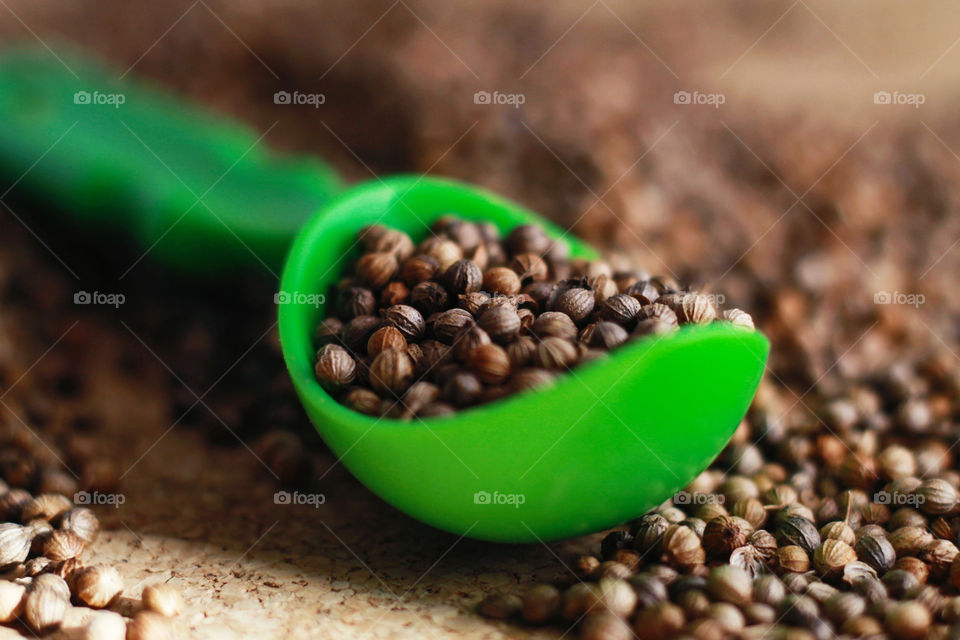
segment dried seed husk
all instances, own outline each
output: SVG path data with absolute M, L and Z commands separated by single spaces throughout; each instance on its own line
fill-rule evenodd
M 933 539 L 933 536 L 924 528 L 917 526 L 903 526 L 891 532 L 887 538 L 894 549 L 897 557 L 918 555 L 925 545 Z
M 39 495 L 23 505 L 20 515 L 20 519 L 23 523 L 34 519 L 53 520 L 73 507 L 72 501 L 65 496 L 58 494 L 52 494 L 48 493 Z
M 779 607 L 787 592 L 786 588 L 783 583 L 778 577 L 769 574 L 758 577 L 753 584 L 753 598 L 758 602 L 766 604 L 775 607 Z
M 585 340 L 581 335 L 581 340 L 590 346 L 605 350 L 610 350 L 615 348 L 626 342 L 629 336 L 625 329 L 618 324 L 610 322 L 603 321 L 591 325 L 593 329 L 590 333 L 589 337 Z
M 855 561 L 848 564 L 843 571 L 843 582 L 852 587 L 857 581 L 866 578 L 877 580 L 877 570 L 862 561 Z
M 357 286 L 348 286 L 340 289 L 337 296 L 337 313 L 340 319 L 344 321 L 348 321 L 358 316 L 365 315 L 374 315 L 377 304 L 377 299 L 371 290 L 365 287 Z
M 383 313 L 384 322 L 388 325 L 395 326 L 405 339 L 411 341 L 418 340 L 423 336 L 425 329 L 425 320 L 419 311 L 412 306 L 403 304 L 397 304 L 387 308 Z M 406 348 L 405 343 L 404 346 L 399 348 Z
M 778 546 L 776 540 L 772 534 L 765 530 L 760 530 L 753 532 L 748 538 L 748 543 L 756 549 L 763 558 L 765 562 L 769 562 L 774 559 Z
M 630 627 L 624 619 L 608 611 L 602 610 L 594 610 L 581 622 L 580 635 L 581 640 L 631 640 L 635 637 Z
M 318 352 L 314 370 L 317 377 L 324 386 L 335 389 L 351 383 L 354 379 L 356 374 L 356 363 L 352 356 L 344 348 L 334 344 L 326 344 Z
M 508 266 L 519 276 L 522 284 L 526 286 L 531 283 L 546 280 L 549 274 L 549 267 L 538 253 L 520 253 L 515 256 Z
M 127 632 L 127 626 L 126 622 L 122 616 L 116 613 L 109 611 L 100 611 L 92 615 L 84 628 L 82 636 L 83 640 L 125 640 Z
M 71 590 L 66 580 L 62 577 L 54 573 L 42 573 L 34 578 L 30 586 L 31 589 L 47 588 L 53 589 L 65 599 L 69 600 L 71 594 Z
M 73 581 L 75 592 L 80 601 L 93 608 L 104 608 L 110 606 L 119 596 L 123 589 L 123 582 L 118 571 L 114 567 L 102 566 L 92 566 L 79 571 Z
M 71 531 L 87 544 L 94 542 L 99 534 L 100 528 L 100 522 L 92 510 L 84 507 L 77 507 L 71 509 L 64 514 L 60 524 L 61 528 Z
M 566 290 L 558 296 L 554 305 L 553 310 L 565 314 L 576 324 L 580 324 L 586 321 L 594 309 L 595 303 L 595 298 L 593 292 L 583 288 L 575 287 Z
M 403 350 L 407 349 L 407 340 L 397 327 L 391 325 L 379 327 L 369 338 L 367 344 L 367 354 L 374 358 L 386 349 L 396 349 Z
M 541 340 L 533 357 L 534 364 L 539 367 L 550 370 L 562 370 L 570 367 L 575 363 L 579 355 L 576 347 L 573 343 L 560 338 L 548 337 Z
M 913 601 L 907 601 L 895 604 L 885 615 L 885 626 L 895 638 L 902 640 L 908 640 L 924 638 L 929 630 L 932 620 L 929 610 L 919 602 Z
M 402 394 L 409 386 L 413 378 L 414 372 L 412 361 L 405 351 L 394 349 L 390 349 L 377 354 L 370 366 L 370 383 L 376 391 L 390 398 Z
M 33 587 L 28 591 L 24 600 L 24 618 L 30 628 L 35 632 L 42 635 L 59 628 L 62 624 L 69 607 L 68 596 L 64 597 L 62 593 L 56 589 L 48 586 Z
M 473 317 L 467 310 L 456 308 L 443 312 L 436 316 L 430 326 L 430 332 L 437 341 L 447 345 L 451 344 L 456 336 L 464 327 L 476 323 Z
M 607 321 L 615 323 L 626 328 L 630 328 L 635 324 L 641 305 L 635 298 L 625 294 L 617 294 L 606 299 L 600 307 L 599 312 L 601 318 Z
M 929 568 L 931 576 L 937 580 L 942 579 L 948 573 L 953 561 L 958 557 L 958 549 L 955 544 L 947 540 L 940 539 L 936 539 L 927 543 L 923 548 L 918 558 L 925 563 Z
M 356 274 L 361 281 L 372 289 L 378 290 L 387 284 L 397 272 L 399 266 L 396 255 L 390 253 L 365 253 L 359 260 L 356 267 Z
M 634 548 L 643 553 L 654 551 L 661 541 L 663 535 L 670 525 L 661 515 L 655 514 L 649 514 L 640 518 L 635 525 L 631 528 L 632 544 Z
M 446 307 L 450 298 L 445 288 L 437 282 L 428 281 L 419 283 L 412 288 L 408 297 L 409 304 L 427 316 L 435 313 L 442 312 Z
M 78 535 L 71 531 L 63 530 L 54 530 L 43 544 L 43 554 L 47 557 L 56 562 L 62 562 L 80 556 L 84 548 L 84 542 Z
M 789 572 L 802 573 L 808 571 L 810 564 L 809 556 L 805 549 L 797 545 L 786 545 L 777 549 L 776 556 L 777 565 L 782 572 Z
M 809 519 L 796 515 L 785 515 L 782 511 L 776 518 L 775 536 L 781 544 L 796 545 L 804 549 L 807 553 L 811 553 L 820 543 L 820 536 L 813 522 Z
M 896 559 L 896 552 L 892 544 L 884 536 L 864 535 L 856 542 L 855 550 L 859 559 L 880 573 L 888 571 L 893 565 Z
M 512 369 L 518 369 L 527 366 L 531 364 L 533 356 L 536 351 L 537 345 L 536 341 L 528 336 L 520 336 L 506 347 Z
M 421 283 L 431 280 L 435 275 L 439 268 L 439 262 L 435 257 L 428 255 L 420 254 L 412 257 L 405 261 L 401 266 L 399 275 L 401 279 L 407 286 L 412 288 Z
M 520 278 L 514 271 L 506 267 L 492 267 L 485 272 L 483 279 L 483 286 L 484 290 L 504 295 L 514 295 L 520 292 L 522 286 Z
M 638 612 L 634 621 L 634 630 L 638 637 L 654 640 L 668 640 L 676 636 L 686 623 L 686 617 L 683 610 L 678 606 L 669 602 L 659 602 L 642 609 Z
M 544 254 L 550 249 L 552 242 L 542 228 L 536 225 L 528 224 L 515 227 L 507 236 L 504 241 L 505 246 L 511 254 L 531 253 L 538 254 Z
M 743 570 L 753 579 L 765 571 L 766 569 L 763 556 L 756 548 L 748 544 L 735 549 L 731 554 L 729 560 L 729 564 Z
M 682 567 L 691 567 L 703 564 L 705 560 L 705 553 L 699 538 L 693 530 L 688 527 L 677 524 L 672 524 L 663 533 L 660 546 L 663 552 L 664 560 Z
M 718 600 L 738 605 L 746 604 L 752 600 L 752 581 L 749 575 L 742 569 L 728 565 L 721 565 L 711 569 L 707 579 L 707 589 L 711 596 Z
M 470 259 L 461 259 L 454 262 L 444 271 L 440 281 L 451 297 L 480 290 L 482 283 L 483 275 L 479 266 Z
M 173 636 L 172 628 L 168 619 L 164 616 L 152 611 L 140 611 L 134 616 L 127 629 L 127 640 L 172 640 Z
M 745 329 L 754 330 L 755 328 L 754 320 L 750 314 L 737 308 L 734 308 L 723 311 L 722 318 L 734 326 L 743 328 Z
M 467 360 L 467 366 L 486 384 L 501 384 L 510 373 L 511 369 L 510 359 L 506 351 L 500 346 L 496 344 L 483 344 L 472 349 Z
M 11 622 L 22 614 L 26 590 L 23 586 L 6 580 L 0 582 L 0 623 L 6 624 Z
M 596 588 L 590 592 L 595 598 L 595 605 L 589 605 L 587 610 L 597 607 L 611 612 L 622 617 L 627 617 L 632 613 L 638 602 L 638 594 L 631 584 L 622 579 L 610 578 L 603 578 L 598 582 Z
M 753 531 L 752 526 L 742 518 L 734 516 L 720 516 L 711 520 L 706 524 L 703 536 L 703 546 L 708 555 L 714 557 L 725 558 L 734 550 L 747 544 L 747 538 Z
M 958 500 L 957 491 L 945 480 L 936 478 L 925 480 L 915 491 L 919 509 L 928 514 L 941 515 L 951 513 L 956 509 Z
M 823 579 L 830 579 L 840 577 L 845 566 L 849 563 L 857 559 L 856 553 L 850 545 L 840 540 L 831 538 L 823 541 L 816 549 L 813 554 L 813 566 Z
M 734 503 L 731 513 L 747 521 L 754 529 L 763 526 L 768 516 L 768 512 L 764 507 L 761 501 L 755 498 L 744 498 Z
M 553 382 L 555 376 L 551 372 L 541 368 L 531 367 L 514 372 L 511 378 L 511 386 L 516 391 L 521 391 L 548 386 Z
M 0 567 L 8 567 L 23 562 L 27 557 L 29 553 L 31 545 L 31 540 L 29 531 L 25 527 L 12 523 L 0 523 Z
M 501 344 L 506 344 L 515 339 L 520 329 L 521 324 L 520 319 L 515 309 L 507 305 L 500 305 L 488 309 L 482 313 L 478 319 L 478 325 L 488 333 L 492 341 Z
M 382 320 L 374 316 L 358 316 L 345 324 L 341 333 L 340 340 L 344 347 L 354 353 L 362 354 L 371 335 L 382 326 Z

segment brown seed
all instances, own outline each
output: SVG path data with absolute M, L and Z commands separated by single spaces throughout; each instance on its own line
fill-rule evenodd
M 938 580 L 947 575 L 953 562 L 958 557 L 958 549 L 955 544 L 947 540 L 940 539 L 936 539 L 927 543 L 923 548 L 920 554 L 919 559 L 929 567 L 931 576 Z
M 127 629 L 127 640 L 172 640 L 173 634 L 171 626 L 168 619 L 164 616 L 152 611 L 140 611 L 134 616 Z
M 370 366 L 370 383 L 376 391 L 390 398 L 403 393 L 409 386 L 413 378 L 413 362 L 405 352 L 397 349 L 390 349 L 377 354 Z
M 626 289 L 625 293 L 631 296 L 639 302 L 641 306 L 649 305 L 657 301 L 660 296 L 659 291 L 647 280 L 635 283 Z
M 580 324 L 586 320 L 593 311 L 595 303 L 594 296 L 592 292 L 586 289 L 575 287 L 565 291 L 558 296 L 554 306 L 554 310 L 567 315 L 575 324 Z
M 663 601 L 639 610 L 634 621 L 634 630 L 639 637 L 654 640 L 668 640 L 676 635 L 686 622 L 683 609 L 672 603 Z
M 84 542 L 78 535 L 71 531 L 63 530 L 56 530 L 48 537 L 43 546 L 43 554 L 47 557 L 56 562 L 60 562 L 77 557 L 83 552 L 84 546 Z
M 479 399 L 483 390 L 483 386 L 480 380 L 475 374 L 465 371 L 458 371 L 447 380 L 443 388 L 443 394 L 446 400 L 458 407 L 465 407 L 476 403 Z
M 880 476 L 886 480 L 894 480 L 911 477 L 916 473 L 916 464 L 914 455 L 908 448 L 896 445 L 892 445 L 884 449 L 877 457 L 877 469 Z
M 383 319 L 386 324 L 396 327 L 406 340 L 412 341 L 420 339 L 423 335 L 425 330 L 425 322 L 423 317 L 419 311 L 413 307 L 408 305 L 399 304 L 390 307 L 383 312 Z
M 340 340 L 347 349 L 352 352 L 362 354 L 368 342 L 370 336 L 378 329 L 382 326 L 382 320 L 374 316 L 359 316 L 351 320 L 344 326 L 340 336 Z
M 361 281 L 372 289 L 379 290 L 389 282 L 398 271 L 398 262 L 396 256 L 391 253 L 367 253 L 360 258 L 356 267 L 357 276 Z
M 747 544 L 747 538 L 754 530 L 747 521 L 742 518 L 731 516 L 720 516 L 707 522 L 703 536 L 703 546 L 708 555 L 719 558 L 727 558 L 732 551 Z
M 450 265 L 464 257 L 462 247 L 452 240 L 435 236 L 431 236 L 421 244 L 419 248 L 421 253 L 425 253 L 438 261 L 439 265 L 438 273 L 443 273 Z
M 905 526 L 892 531 L 887 537 L 890 543 L 893 547 L 897 557 L 918 555 L 924 546 L 934 538 L 925 528 L 917 526 Z
M 478 606 L 479 613 L 485 617 L 495 619 L 504 619 L 509 618 L 515 615 L 520 611 L 522 604 L 521 598 L 515 595 L 509 594 L 495 594 L 486 597 Z
M 486 384 L 501 384 L 510 373 L 511 369 L 510 359 L 507 353 L 501 346 L 494 344 L 484 344 L 476 347 L 470 352 L 466 365 Z
M 677 326 L 679 322 L 677 314 L 667 305 L 660 303 L 653 303 L 642 307 L 638 315 L 638 320 L 655 320 L 669 326 Z
M 767 531 L 762 529 L 753 532 L 748 538 L 748 543 L 758 551 L 765 561 L 769 562 L 774 559 L 778 547 L 774 536 Z
M 400 272 L 400 278 L 407 286 L 413 288 L 418 284 L 431 280 L 435 275 L 439 268 L 439 262 L 435 257 L 428 255 L 416 255 L 405 261 L 401 267 Z
M 907 556 L 897 559 L 893 566 L 892 571 L 887 574 L 898 570 L 908 572 L 914 576 L 919 584 L 925 584 L 930 574 L 930 569 L 928 565 L 918 558 L 911 556 Z
M 520 225 L 512 230 L 507 236 L 504 243 L 511 254 L 516 254 L 531 253 L 541 255 L 547 252 L 553 242 L 540 227 L 535 225 Z
M 554 376 L 551 372 L 541 368 L 532 367 L 515 371 L 511 378 L 512 386 L 515 391 L 521 391 L 548 386 L 553 382 Z
M 547 311 L 536 318 L 531 329 L 532 333 L 539 338 L 554 337 L 560 338 L 571 341 L 576 340 L 578 334 L 576 326 L 569 316 L 563 313 L 556 311 Z
M 635 298 L 625 294 L 618 294 L 606 299 L 600 307 L 599 311 L 601 318 L 625 327 L 632 327 L 640 310 L 641 305 Z
M 681 323 L 708 324 L 716 318 L 716 309 L 713 304 L 707 296 L 699 294 L 686 294 L 681 296 L 679 303 L 674 309 Z
M 167 617 L 172 617 L 178 615 L 182 608 L 182 599 L 179 592 L 172 586 L 166 583 L 149 585 L 143 589 L 142 596 L 143 605 L 147 609 L 155 612 Z
M 502 344 L 507 344 L 516 338 L 520 328 L 520 320 L 516 310 L 507 305 L 499 305 L 484 311 L 478 319 L 479 326 L 485 330 L 493 341 Z
M 803 548 L 797 545 L 785 545 L 776 550 L 777 565 L 782 571 L 787 572 L 801 573 L 805 572 L 809 569 L 810 563 L 809 555 Z
M 348 321 L 358 316 L 365 315 L 373 315 L 376 309 L 377 303 L 376 297 L 370 289 L 358 286 L 349 286 L 340 289 L 337 298 L 337 311 L 338 315 L 341 320 Z
M 80 570 L 74 579 L 74 588 L 77 598 L 88 606 L 95 608 L 104 608 L 110 606 L 119 596 L 123 589 L 123 582 L 118 571 L 114 567 L 104 566 L 94 566 Z
M 528 336 L 521 336 L 507 346 L 507 352 L 512 368 L 517 369 L 527 366 L 532 362 L 533 355 L 536 352 L 537 344 L 533 339 Z
M 402 304 L 408 301 L 410 291 L 403 282 L 396 281 L 392 281 L 385 286 L 380 293 L 379 304 L 383 307 L 388 307 Z
M 516 272 L 520 279 L 522 284 L 525 285 L 535 282 L 546 280 L 549 274 L 549 269 L 547 264 L 538 254 L 532 253 L 522 253 L 515 256 L 509 265 L 509 268 Z
M 737 308 L 734 308 L 723 311 L 722 318 L 734 326 L 752 330 L 755 329 L 754 321 L 751 315 Z
M 356 411 L 369 415 L 378 415 L 378 409 L 382 400 L 379 395 L 368 389 L 358 388 L 350 391 L 345 398 L 345 404 Z
M 620 617 L 608 611 L 602 610 L 595 610 L 584 619 L 581 625 L 580 636 L 581 640 L 633 640 L 634 636 L 629 625 Z
M 430 332 L 438 341 L 447 345 L 451 345 L 455 337 L 465 326 L 474 324 L 474 318 L 470 313 L 462 309 L 450 309 L 450 310 L 440 313 L 433 321 L 430 327 Z
M 707 588 L 710 595 L 719 600 L 733 604 L 740 605 L 746 604 L 752 600 L 752 582 L 748 574 L 741 569 L 728 565 L 721 565 L 711 569 L 707 579 Z
M 393 229 L 384 229 L 373 232 L 369 232 L 362 236 L 362 240 L 365 248 L 368 252 L 393 254 L 397 260 L 405 260 L 413 253 L 414 247 L 413 242 L 407 234 L 401 231 Z
M 768 514 L 761 501 L 755 498 L 743 498 L 735 503 L 731 511 L 732 515 L 737 516 L 744 519 L 754 528 L 762 527 L 767 518 Z
M 315 369 L 316 376 L 323 385 L 334 389 L 339 388 L 353 381 L 356 373 L 356 362 L 344 348 L 334 344 L 327 344 L 318 351 Z
M 577 347 L 572 343 L 564 339 L 553 337 L 547 337 L 542 340 L 538 346 L 533 359 L 536 365 L 545 369 L 558 370 L 566 369 L 574 364 L 578 357 Z
M 36 519 L 51 520 L 64 513 L 74 505 L 71 500 L 65 496 L 58 494 L 40 494 L 32 500 L 23 505 L 20 516 L 21 521 L 25 522 Z
M 390 325 L 382 327 L 374 332 L 370 337 L 367 343 L 367 354 L 372 357 L 379 355 L 383 350 L 392 349 L 405 350 L 407 347 L 407 342 L 405 337 L 396 326 Z
M 462 294 L 480 290 L 483 278 L 481 269 L 475 263 L 468 259 L 460 259 L 449 266 L 444 272 L 441 278 L 441 282 L 450 296 L 456 296 Z
M 24 617 L 29 627 L 35 632 L 42 635 L 59 628 L 62 624 L 69 606 L 69 594 L 65 597 L 59 590 L 46 586 L 33 587 L 28 591 L 24 600 Z
M 550 585 L 536 585 L 525 594 L 522 600 L 521 612 L 524 619 L 532 623 L 544 623 L 559 613 L 561 594 L 556 588 Z
M 483 288 L 488 291 L 504 295 L 514 295 L 520 292 L 521 286 L 520 277 L 512 270 L 506 267 L 494 267 L 487 270 L 483 278 Z
M 857 559 L 856 553 L 850 545 L 840 540 L 834 539 L 827 539 L 815 549 L 813 556 L 813 564 L 816 571 L 825 579 L 835 578 L 840 576 L 845 565 Z
M 588 340 L 583 340 L 593 347 L 606 350 L 610 350 L 615 348 L 626 342 L 629 336 L 624 328 L 617 323 L 603 321 L 590 326 L 594 327 Z
M 856 536 L 852 528 L 846 522 L 838 521 L 829 522 L 820 529 L 820 534 L 821 540 L 832 539 L 840 540 L 851 546 L 856 542 Z
M 957 492 L 947 481 L 937 478 L 924 481 L 915 491 L 919 509 L 925 513 L 939 515 L 950 513 L 954 511 L 957 505 Z
M 428 316 L 434 313 L 440 312 L 444 310 L 448 304 L 449 296 L 445 288 L 436 282 L 429 281 L 419 283 L 412 288 L 408 300 L 411 305 Z
M 896 553 L 894 548 L 886 537 L 878 535 L 862 535 L 856 544 L 855 549 L 860 560 L 864 562 L 878 572 L 882 573 L 888 571 L 893 565 L 896 559 Z
M 668 527 L 662 535 L 660 547 L 663 552 L 664 560 L 685 568 L 703 564 L 705 560 L 705 552 L 701 544 L 701 540 L 691 528 L 676 523 Z
M 932 622 L 932 618 L 928 609 L 917 601 L 908 601 L 895 604 L 886 614 L 885 623 L 887 629 L 893 637 L 899 640 L 911 640 L 924 638 Z

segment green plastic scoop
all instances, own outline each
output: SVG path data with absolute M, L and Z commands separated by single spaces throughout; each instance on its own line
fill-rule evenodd
M 28 120 L 26 128 L 0 132 L 0 169 L 14 181 L 73 122 L 79 122 L 19 184 L 73 215 L 128 228 L 144 247 L 157 243 L 151 254 L 180 268 L 208 274 L 229 259 L 231 267 L 272 261 L 291 240 L 278 298 L 280 334 L 289 374 L 310 417 L 327 444 L 361 482 L 399 509 L 436 527 L 482 539 L 513 542 L 555 539 L 599 530 L 639 516 L 687 484 L 718 455 L 744 415 L 760 381 L 770 345 L 761 334 L 723 324 L 683 329 L 668 337 L 650 337 L 616 349 L 607 360 L 578 367 L 548 388 L 520 394 L 447 417 L 408 422 L 368 417 L 340 405 L 315 382 L 313 333 L 326 308 L 315 296 L 327 292 L 357 251 L 357 231 L 374 222 L 408 231 L 415 239 L 424 237 L 432 220 L 452 212 L 468 219 L 491 221 L 504 231 L 525 223 L 537 223 L 570 247 L 573 256 L 592 257 L 596 252 L 515 203 L 462 183 L 426 177 L 404 176 L 364 183 L 330 199 L 337 186 L 333 173 L 318 163 L 281 161 L 261 151 L 249 151 L 240 162 L 249 181 L 236 179 L 233 169 L 210 192 L 217 204 L 189 209 L 189 232 L 179 232 L 176 246 L 167 246 L 172 234 L 158 235 L 192 205 L 196 195 L 256 139 L 220 118 L 204 115 L 126 82 L 111 85 L 104 72 L 73 60 L 70 67 L 83 79 L 78 82 L 56 62 L 11 56 L 0 60 L 0 117 Z M 86 134 L 87 117 L 70 99 L 76 86 L 85 85 L 126 94 L 127 103 L 91 118 L 98 135 Z M 161 131 L 179 144 L 144 147 L 126 128 L 137 130 L 124 108 L 137 103 L 136 126 Z M 40 101 L 45 120 L 35 125 L 21 111 L 33 99 Z M 182 183 L 167 179 L 173 157 Z M 268 247 L 270 255 L 255 259 L 251 253 Z M 68 145 L 71 154 L 58 155 L 59 145 Z M 81 143 L 68 142 L 75 133 L 83 136 Z

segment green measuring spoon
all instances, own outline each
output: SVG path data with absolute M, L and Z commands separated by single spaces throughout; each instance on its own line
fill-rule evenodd
M 524 223 L 539 224 L 580 258 L 596 256 L 593 250 L 517 204 L 465 184 L 436 178 L 404 176 L 364 183 L 324 202 L 336 190 L 330 171 L 313 166 L 323 187 L 314 192 L 316 211 L 285 210 L 284 221 L 305 220 L 290 249 L 280 286 L 279 325 L 284 354 L 294 385 L 313 423 L 332 450 L 361 482 L 397 508 L 436 527 L 482 539 L 513 542 L 556 539 L 599 530 L 640 515 L 681 489 L 719 454 L 744 415 L 762 376 L 769 346 L 763 335 L 724 324 L 684 328 L 672 336 L 647 338 L 618 348 L 608 359 L 578 367 L 547 388 L 519 394 L 451 416 L 408 422 L 364 416 L 337 403 L 315 380 L 313 330 L 326 311 L 318 295 L 327 292 L 356 251 L 356 235 L 363 226 L 376 222 L 407 231 L 416 239 L 426 236 L 430 222 L 452 212 L 469 219 L 494 222 L 503 232 Z M 171 220 L 182 214 L 165 198 L 148 198 L 157 181 L 174 190 L 177 186 L 161 177 L 166 168 L 146 155 L 130 159 L 140 170 L 136 173 L 110 166 L 108 149 L 89 151 L 106 177 L 91 185 L 79 180 L 60 185 L 41 161 L 32 171 L 36 186 L 52 190 L 68 211 L 77 194 L 108 203 L 120 195 L 141 207 L 123 221 L 113 206 L 97 215 L 143 233 L 139 216 Z M 231 145 L 230 126 L 217 125 L 218 136 L 208 138 L 184 108 L 123 84 L 142 101 L 144 118 L 158 118 L 157 127 L 183 128 L 176 135 L 203 149 L 193 161 L 202 165 L 224 148 L 239 149 L 249 137 Z M 157 254 L 177 267 L 210 271 L 212 256 L 229 255 L 237 264 L 258 262 L 242 252 L 225 253 L 223 245 L 237 240 L 231 231 L 201 212 L 190 223 L 212 230 L 188 250 L 180 247 Z M 235 209 L 229 220 L 241 223 L 247 247 L 280 245 L 278 225 L 270 227 L 271 243 L 257 245 L 256 219 L 243 221 L 245 201 L 260 201 L 261 182 L 241 184 L 222 204 Z M 0 138 L 0 169 L 15 179 L 23 169 L 23 148 L 31 144 L 22 138 Z M 283 181 L 284 168 L 264 153 L 253 165 Z M 19 86 L 6 71 L 8 60 L 0 60 L 0 89 Z M 111 141 L 122 132 L 122 105 L 112 119 Z M 32 72 L 56 75 L 63 84 L 73 86 L 54 66 Z M 282 204 L 282 195 L 269 190 L 272 202 Z M 80 148 L 74 162 L 86 162 L 87 154 Z M 123 149 L 133 157 L 138 153 L 132 144 Z M 304 204 L 302 199 L 290 202 L 289 210 Z M 151 241 L 150 235 L 138 235 L 142 243 Z M 204 177 L 218 173 L 207 166 Z M 72 118 L 57 114 L 57 123 Z M 4 102 L 0 114 L 10 117 Z M 289 242 L 296 231 L 287 227 Z M 70 109 L 59 103 L 51 109 Z

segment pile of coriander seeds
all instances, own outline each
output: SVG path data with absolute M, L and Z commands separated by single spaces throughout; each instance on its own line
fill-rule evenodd
M 42 636 L 68 627 L 86 640 L 165 640 L 173 637 L 171 618 L 179 613 L 182 603 L 178 591 L 166 584 L 149 585 L 143 589 L 139 610 L 128 620 L 115 610 L 124 591 L 124 580 L 115 566 L 85 563 L 84 555 L 100 534 L 101 522 L 89 507 L 74 504 L 75 497 L 91 494 L 78 492 L 77 480 L 64 469 L 59 461 L 64 457 L 74 459 L 78 452 L 58 453 L 41 442 L 24 427 L 6 425 L 0 429 L 0 531 L 0 625 L 9 625 L 33 636 Z M 74 605 L 98 610 L 79 626 Z
M 753 329 L 752 317 L 739 309 L 719 310 L 711 296 L 680 288 L 671 278 L 651 277 L 640 270 L 614 271 L 607 262 L 571 259 L 564 244 L 552 241 L 538 225 L 520 225 L 502 239 L 494 224 L 469 222 L 449 215 L 436 221 L 428 237 L 417 246 L 405 232 L 374 225 L 362 229 L 359 239 L 363 250 L 350 275 L 337 285 L 328 314 L 315 332 L 318 349 L 315 371 L 319 382 L 347 406 L 365 414 L 406 419 L 445 415 L 542 385 L 576 365 L 604 357 L 606 353 L 633 338 L 671 332 L 683 324 L 708 324 L 718 320 Z
M 960 375 L 950 354 L 888 369 L 883 375 L 841 380 L 837 392 L 822 396 L 816 389 L 803 401 L 812 409 L 797 406 L 796 395 L 765 382 L 749 414 L 720 458 L 684 490 L 652 512 L 606 535 L 594 554 L 569 559 L 569 583 L 536 585 L 522 592 L 492 595 L 478 605 L 481 615 L 576 630 L 584 639 L 675 638 L 780 638 L 820 640 L 831 638 L 960 638 L 960 473 L 955 469 L 956 418 L 960 413 Z

